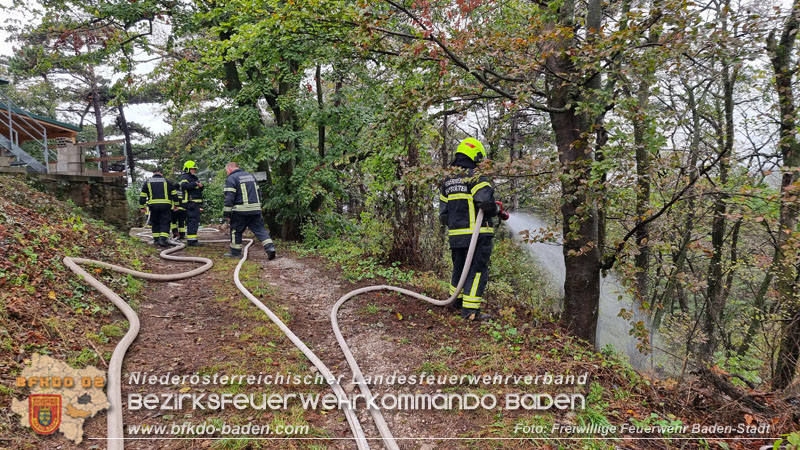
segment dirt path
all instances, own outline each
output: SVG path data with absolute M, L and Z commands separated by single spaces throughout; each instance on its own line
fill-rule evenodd
M 236 261 L 220 257 L 225 248 L 222 244 L 212 244 L 201 248 L 185 250 L 186 254 L 211 257 L 216 263 L 212 270 L 192 279 L 168 283 L 148 283 L 146 296 L 138 308 L 141 325 L 140 334 L 124 360 L 122 384 L 127 449 L 235 448 L 355 448 L 343 414 L 337 411 L 323 414 L 316 410 L 263 412 L 250 410 L 194 411 L 185 405 L 181 410 L 132 410 L 127 403 L 128 396 L 170 393 L 260 393 L 259 388 L 214 386 L 208 387 L 160 382 L 164 376 L 220 373 L 229 375 L 271 373 L 314 373 L 307 362 L 266 318 L 234 288 L 231 277 Z M 317 353 L 336 375 L 342 375 L 347 393 L 357 393 L 348 367 L 331 331 L 329 315 L 333 302 L 356 286 L 341 280 L 336 270 L 328 269 L 322 259 L 298 257 L 284 251 L 276 260 L 268 262 L 260 248 L 255 247 L 243 269 L 242 278 L 246 285 L 271 308 L 286 319 L 287 324 Z M 430 344 L 439 345 L 437 327 L 427 306 L 395 295 L 377 293 L 353 299 L 340 312 L 340 325 L 366 376 L 416 373 L 425 368 Z M 312 436 L 340 438 L 315 441 L 292 441 L 248 440 L 241 442 L 204 439 L 163 439 L 164 435 L 130 434 L 129 425 L 167 425 L 208 421 L 274 423 L 279 415 L 282 421 L 289 417 L 312 426 Z M 385 411 L 384 415 L 401 448 L 435 448 L 436 441 L 408 438 L 456 436 L 469 430 L 468 422 L 453 412 Z M 373 448 L 382 448 L 380 437 L 368 412 L 362 407 L 358 413 Z M 379 384 L 372 386 L 374 394 L 409 392 L 436 392 L 431 386 L 403 387 Z M 98 417 L 87 424 L 87 437 L 105 435 L 105 418 Z M 326 385 L 277 387 L 284 392 L 330 392 Z M 186 270 L 188 264 L 159 261 L 151 271 L 172 272 Z M 138 372 L 141 379 L 154 374 L 159 382 L 152 384 L 134 384 Z M 190 437 L 185 432 L 176 437 Z
M 130 384 L 136 374 L 155 375 L 159 383 L 163 376 L 204 375 L 315 374 L 315 370 L 272 323 L 236 289 L 231 280 L 236 260 L 221 257 L 225 244 L 213 244 L 187 250 L 183 253 L 213 258 L 215 265 L 208 273 L 176 283 L 148 283 L 148 292 L 138 309 L 141 322 L 141 332 L 125 359 L 122 384 L 127 449 L 250 448 L 356 448 L 346 421 L 341 411 L 323 411 L 292 405 L 277 410 L 229 409 L 222 411 L 193 410 L 187 403 L 177 411 L 149 410 L 133 411 L 126 403 L 129 394 L 195 393 L 199 394 L 330 393 L 328 385 L 242 385 Z M 398 375 L 481 373 L 514 368 L 495 348 L 487 348 L 480 326 L 462 322 L 455 312 L 396 294 L 377 292 L 353 298 L 341 309 L 338 322 L 366 377 Z M 267 261 L 262 250 L 255 246 L 240 275 L 244 284 L 283 320 L 342 380 L 347 393 L 360 393 L 352 383 L 351 373 L 331 331 L 330 310 L 340 296 L 363 285 L 384 284 L 383 279 L 357 284 L 344 281 L 342 272 L 318 257 L 301 257 L 284 250 L 276 260 Z M 384 410 L 385 419 L 402 449 L 465 448 L 515 448 L 531 442 L 474 440 L 483 437 L 512 436 L 506 428 L 515 415 L 507 415 L 499 429 L 493 426 L 500 418 L 495 411 L 480 409 L 467 411 L 456 409 L 441 410 Z M 129 425 L 171 426 L 184 424 L 307 424 L 311 429 L 289 439 L 207 439 L 221 437 L 220 433 L 198 437 L 186 432 L 160 434 L 130 433 Z M 475 391 L 466 386 L 374 383 L 370 385 L 374 395 L 460 393 Z M 357 412 L 373 449 L 382 448 L 380 437 L 363 402 Z M 105 419 L 97 418 L 87 428 L 87 436 L 105 436 Z M 172 272 L 186 270 L 187 263 L 174 264 L 160 261 L 153 271 Z
M 379 292 L 366 294 L 352 299 L 343 306 L 339 314 L 340 327 L 366 378 L 381 376 L 418 374 L 427 368 L 436 369 L 439 363 L 430 359 L 430 353 L 444 343 L 455 341 L 453 337 L 442 337 L 442 321 L 455 324 L 459 323 L 449 309 L 436 307 L 396 294 Z M 355 285 L 341 280 L 336 270 L 325 269 L 326 263 L 318 258 L 301 258 L 294 256 L 283 256 L 267 266 L 265 274 L 270 284 L 285 292 L 286 305 L 295 317 L 303 317 L 291 326 L 337 374 L 344 375 L 344 387 L 347 392 L 361 392 L 352 383 L 352 375 L 332 332 L 329 314 L 333 305 L 342 295 L 363 285 L 383 284 L 377 281 Z M 461 447 L 456 442 L 425 438 L 457 437 L 470 430 L 469 421 L 455 411 L 384 411 L 385 420 L 402 449 L 428 449 L 442 446 Z M 411 386 L 381 383 L 370 386 L 374 395 L 409 393 L 434 393 L 442 390 L 431 386 L 419 385 Z M 362 409 L 359 414 L 368 436 L 376 439 L 380 437 L 368 412 Z M 381 441 L 373 440 L 370 445 L 377 447 Z

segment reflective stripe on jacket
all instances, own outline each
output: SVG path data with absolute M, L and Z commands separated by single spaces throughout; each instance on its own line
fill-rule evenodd
M 162 176 L 156 174 L 145 182 L 142 187 L 139 202 L 140 206 L 156 204 L 168 204 L 172 206 L 178 202 L 177 194 L 173 184 L 168 180 Z
M 498 210 L 494 197 L 494 189 L 486 177 L 473 175 L 473 170 L 469 169 L 462 175 L 458 175 L 446 178 L 441 186 L 439 200 L 439 209 L 440 221 L 449 227 L 449 240 L 451 248 L 468 248 L 471 235 L 476 225 L 480 227 L 480 235 L 491 235 L 494 231 L 490 218 L 497 215 Z M 476 224 L 476 219 L 478 208 L 484 210 L 484 218 L 481 224 Z
M 184 193 L 182 201 L 185 203 L 191 202 L 202 203 L 203 199 L 203 191 L 204 187 L 198 187 L 198 178 L 196 175 L 189 173 L 184 173 L 181 178 L 180 183 L 180 187 Z
M 225 186 L 223 190 L 225 197 L 223 213 L 227 216 L 234 212 L 247 215 L 254 214 L 261 214 L 261 200 L 257 182 L 253 175 L 238 168 L 227 177 Z

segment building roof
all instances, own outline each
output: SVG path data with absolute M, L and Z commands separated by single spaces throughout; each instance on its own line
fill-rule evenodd
M 12 106 L 11 108 L 12 112 L 22 115 L 28 116 L 40 122 L 43 122 L 50 125 L 73 131 L 78 132 L 82 131 L 80 127 L 63 122 L 61 122 L 51 118 L 35 114 Z M 8 112 L 8 106 L 4 103 L 0 102 L 0 110 Z M 0 117 L 0 121 L 2 121 L 2 117 Z

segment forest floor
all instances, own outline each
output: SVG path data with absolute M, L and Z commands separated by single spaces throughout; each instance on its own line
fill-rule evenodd
M 511 382 L 478 385 L 377 383 L 371 386 L 374 395 L 457 393 L 489 394 L 498 399 L 497 407 L 468 410 L 384 410 L 386 421 L 402 449 L 465 448 L 701 448 L 720 444 L 743 448 L 770 443 L 766 440 L 724 440 L 742 434 L 721 432 L 686 434 L 702 438 L 694 440 L 668 439 L 657 433 L 616 433 L 620 436 L 657 438 L 632 440 L 606 438 L 596 432 L 580 433 L 552 432 L 553 425 L 672 425 L 757 423 L 768 418 L 744 417 L 735 405 L 715 406 L 718 395 L 699 387 L 686 386 L 673 390 L 667 385 L 641 376 L 614 359 L 595 353 L 570 337 L 555 323 L 532 323 L 512 310 L 498 311 L 499 319 L 491 324 L 465 324 L 456 312 L 391 293 L 360 295 L 343 306 L 339 316 L 341 328 L 366 377 L 381 375 L 535 375 L 588 374 L 586 385 L 528 385 Z M 329 393 L 327 385 L 253 386 L 235 384 L 215 387 L 135 386 L 125 383 L 132 371 L 160 375 L 222 374 L 233 375 L 285 374 L 312 375 L 317 372 L 266 317 L 235 289 L 231 280 L 236 260 L 221 258 L 225 244 L 212 244 L 183 252 L 215 259 L 213 270 L 181 283 L 151 284 L 139 308 L 143 331 L 128 354 L 123 371 L 123 399 L 130 393 L 196 392 L 243 393 Z M 256 244 L 240 276 L 249 289 L 271 309 L 341 378 L 347 393 L 358 392 L 330 327 L 330 309 L 341 295 L 364 285 L 383 284 L 383 280 L 354 283 L 346 282 L 341 271 L 322 258 L 298 254 L 280 246 L 278 258 L 269 262 Z M 310 426 L 300 435 L 266 438 L 225 439 L 222 435 L 164 440 L 147 435 L 128 441 L 128 448 L 155 449 L 212 448 L 356 448 L 342 412 L 304 408 L 296 402 L 275 411 L 234 410 L 214 411 L 126 411 L 125 425 L 168 425 L 185 423 L 244 424 Z M 526 393 L 582 393 L 587 401 L 586 409 L 551 409 L 543 411 L 503 410 L 506 396 Z M 362 408 L 358 414 L 373 447 L 381 448 L 380 437 L 367 411 Z M 96 420 L 86 435 L 103 436 L 103 419 Z M 163 271 L 182 270 L 164 265 Z
M 384 408 L 385 419 L 402 449 L 464 448 L 595 448 L 757 448 L 791 429 L 791 413 L 778 408 L 771 394 L 746 391 L 777 410 L 776 415 L 755 414 L 694 376 L 678 382 L 647 379 L 612 355 L 597 353 L 584 343 L 568 336 L 558 323 L 507 307 L 493 307 L 496 321 L 482 324 L 465 323 L 450 308 L 434 306 L 393 293 L 374 292 L 351 299 L 339 313 L 340 326 L 366 377 L 436 375 L 434 383 L 373 382 L 370 389 L 380 398 L 400 394 L 474 394 L 498 399 L 494 407 L 401 410 Z M 133 394 L 279 394 L 328 394 L 327 384 L 223 384 L 131 384 L 137 373 L 155 377 L 194 375 L 316 375 L 316 370 L 272 322 L 236 289 L 231 279 L 237 260 L 224 258 L 225 244 L 210 244 L 177 253 L 213 258 L 214 268 L 194 278 L 172 283 L 143 282 L 96 268 L 94 274 L 128 299 L 141 318 L 141 332 L 125 357 L 122 382 L 127 449 L 155 449 L 356 448 L 343 412 L 303 406 L 294 399 L 285 407 L 264 410 L 227 408 L 214 411 L 195 409 L 189 400 L 177 410 L 135 409 L 125 401 Z M 69 208 L 16 182 L 0 179 L 12 195 L 0 198 L 0 249 L 12 256 L 0 261 L 0 399 L 0 449 L 105 449 L 106 412 L 85 420 L 83 442 L 76 445 L 58 433 L 43 437 L 22 426 L 8 408 L 11 398 L 24 398 L 26 391 L 13 387 L 14 378 L 33 353 L 45 353 L 79 367 L 94 365 L 104 370 L 115 345 L 128 326 L 116 308 L 59 266 L 62 253 L 81 255 L 155 272 L 182 272 L 193 264 L 168 262 L 157 257 L 159 251 L 147 245 L 121 238 L 102 224 L 82 219 Z M 295 246 L 279 245 L 279 257 L 270 262 L 257 244 L 240 272 L 243 284 L 280 317 L 320 357 L 350 393 L 357 393 L 348 367 L 330 327 L 330 309 L 340 296 L 361 286 L 388 283 L 380 278 L 356 281 L 337 264 Z M 586 407 L 532 411 L 508 409 L 507 395 L 577 393 L 585 396 Z M 771 432 L 763 434 L 707 429 L 694 433 L 618 432 L 604 435 L 596 428 L 612 426 L 740 425 L 771 425 Z M 439 383 L 439 376 L 504 376 L 587 375 L 586 384 L 529 384 L 507 381 L 485 384 Z M 246 425 L 293 426 L 300 432 L 292 435 L 193 434 L 184 429 L 173 432 L 173 425 L 206 423 L 217 427 Z M 357 413 L 373 448 L 382 448 L 380 437 L 362 403 Z M 441 299 L 447 296 L 438 286 L 415 278 L 407 287 Z M 595 431 L 567 431 L 560 426 L 595 425 Z

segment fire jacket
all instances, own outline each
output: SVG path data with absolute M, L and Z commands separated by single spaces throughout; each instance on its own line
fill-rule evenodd
M 154 174 L 152 178 L 148 179 L 143 185 L 139 200 L 140 206 L 158 204 L 167 204 L 171 207 L 179 201 L 174 185 L 160 174 Z
M 182 200 L 185 205 L 190 202 L 203 203 L 203 191 L 204 187 L 197 187 L 198 179 L 196 175 L 189 173 L 184 173 L 181 178 L 180 183 L 180 187 L 184 194 Z
M 494 197 L 494 189 L 486 177 L 474 175 L 474 169 L 470 168 L 459 174 L 446 178 L 442 184 L 440 191 L 439 213 L 440 221 L 449 228 L 449 242 L 451 248 L 465 248 L 469 246 L 471 235 L 475 227 L 480 226 L 480 236 L 491 236 L 494 232 L 490 218 L 497 215 L 498 209 Z M 484 217 L 482 223 L 476 225 L 476 217 L 478 208 L 484 211 Z
M 223 212 L 224 217 L 231 217 L 232 213 L 239 213 L 245 215 L 250 215 L 261 214 L 261 197 L 256 179 L 253 175 L 240 169 L 236 169 L 227 177 L 225 186 L 223 190 L 225 196 Z

